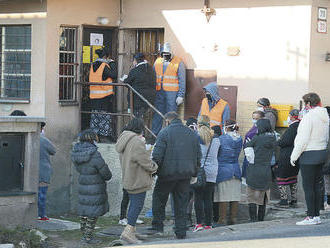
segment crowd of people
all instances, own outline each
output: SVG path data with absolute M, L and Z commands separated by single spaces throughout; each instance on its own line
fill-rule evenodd
M 315 225 L 321 223 L 320 209 L 330 209 L 330 172 L 329 125 L 330 107 L 322 107 L 320 96 L 315 93 L 309 93 L 303 96 L 304 107 L 300 110 L 296 109 L 291 110 L 287 118 L 288 127 L 281 136 L 275 131 L 278 115 L 276 109 L 272 108 L 268 98 L 260 98 L 256 103 L 256 110 L 252 114 L 250 130 L 242 138 L 237 121 L 230 118 L 230 108 L 228 103 L 220 97 L 217 82 L 210 83 L 203 87 L 204 96 L 197 119 L 193 117 L 183 121 L 176 112 L 178 106 L 183 103 L 185 92 L 185 69 L 181 60 L 171 54 L 170 48 L 167 44 L 152 68 L 146 61 L 143 54 L 139 53 L 134 56 L 134 67 L 122 81 L 133 86 L 165 115 L 165 126 L 161 124 L 160 115 L 154 115 L 152 130 L 157 137 L 151 150 L 145 139 L 144 115 L 148 110 L 148 105 L 134 96 L 134 116 L 123 129 L 116 142 L 116 150 L 119 155 L 122 172 L 123 200 L 121 206 L 120 224 L 126 226 L 120 237 L 129 243 L 141 243 L 145 236 L 136 232 L 136 224 L 142 222 L 138 218 L 143 208 L 147 191 L 153 188 L 152 201 L 152 225 L 149 229 L 149 234 L 164 233 L 165 207 L 171 194 L 175 223 L 174 231 L 177 239 L 184 239 L 189 226 L 196 232 L 236 223 L 242 184 L 247 184 L 247 198 L 250 222 L 264 221 L 272 182 L 276 182 L 280 195 L 280 201 L 275 205 L 282 208 L 297 207 L 298 174 L 300 170 L 307 209 L 307 217 L 295 224 L 300 225 Z M 97 243 L 93 235 L 97 219 L 109 211 L 109 204 L 107 192 L 107 182 L 112 178 L 112 173 L 99 152 L 97 143 L 108 138 L 112 123 L 110 115 L 105 114 L 113 104 L 114 86 L 91 85 L 89 91 L 92 109 L 90 128 L 80 133 L 78 141 L 71 150 L 72 161 L 79 175 L 78 202 L 77 213 L 81 218 L 82 241 L 89 244 Z M 44 135 L 45 122 L 41 124 L 38 206 L 39 220 L 48 220 L 45 208 L 46 196 L 51 174 L 50 156 L 54 155 L 56 151 L 55 147 Z M 90 67 L 89 82 L 112 83 L 117 74 L 114 61 L 110 59 L 110 52 L 104 48 L 96 51 L 99 57 Z M 12 116 L 26 115 L 21 111 L 13 111 Z M 239 159 L 242 149 L 244 156 L 242 166 Z M 192 211 L 194 207 L 196 220 L 192 220 Z
M 191 117 L 184 123 L 175 111 L 165 114 L 166 121 L 165 125 L 158 135 L 152 151 L 147 149 L 144 135 L 144 124 L 142 118 L 133 118 L 124 128 L 116 144 L 116 149 L 119 154 L 122 171 L 122 183 L 129 201 L 126 227 L 121 235 L 122 239 L 130 243 L 141 243 L 144 236 L 136 232 L 136 224 L 143 207 L 147 191 L 151 189 L 155 179 L 152 198 L 152 225 L 148 230 L 149 234 L 164 233 L 165 209 L 170 193 L 173 198 L 175 234 L 178 239 L 185 239 L 192 214 L 192 203 L 194 206 L 196 219 L 192 228 L 193 232 L 211 229 L 218 226 L 237 224 L 237 215 L 241 194 L 242 181 L 246 181 L 250 221 L 263 221 L 266 213 L 266 206 L 270 199 L 270 190 L 272 181 L 276 180 L 280 193 L 280 200 L 276 205 L 284 208 L 297 206 L 297 188 L 298 174 L 300 169 L 307 208 L 307 217 L 295 224 L 300 225 L 321 224 L 320 213 L 324 195 L 329 195 L 329 157 L 328 147 L 329 135 L 329 107 L 323 108 L 319 96 L 313 92 L 302 96 L 305 106 L 301 111 L 294 109 L 289 113 L 287 121 L 289 126 L 280 138 L 274 129 L 277 118 L 277 112 L 271 106 L 267 97 L 257 100 L 257 110 L 252 113 L 252 126 L 243 139 L 239 133 L 239 128 L 236 120 L 226 119 L 223 125 L 212 125 L 210 117 L 201 111 L 197 119 Z M 79 173 L 79 201 L 78 212 L 82 217 L 82 228 L 86 242 L 93 243 L 92 231 L 98 217 L 104 214 L 108 209 L 106 190 L 106 181 L 111 178 L 111 173 L 97 150 L 97 134 L 91 130 L 82 132 L 79 142 L 73 147 L 72 158 Z M 244 152 L 244 160 L 242 166 L 238 163 L 242 148 Z M 326 193 L 320 191 L 324 176 Z

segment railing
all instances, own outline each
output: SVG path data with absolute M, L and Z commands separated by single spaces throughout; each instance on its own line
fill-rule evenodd
M 154 106 L 145 98 L 137 91 L 130 85 L 125 83 L 93 83 L 87 82 L 89 83 L 83 82 L 77 82 L 76 84 L 86 85 L 88 86 L 92 85 L 111 86 L 118 87 L 118 86 L 122 87 L 126 87 L 129 89 L 130 99 L 129 103 L 130 113 L 115 113 L 103 112 L 99 112 L 99 114 L 102 114 L 116 116 L 129 116 L 131 119 L 135 117 L 134 114 L 133 97 L 133 93 L 135 94 L 143 101 L 155 112 L 161 116 L 163 120 L 165 120 L 165 116 Z M 145 129 L 154 137 L 156 138 L 156 136 L 145 124 Z M 82 114 L 91 114 L 95 112 L 87 111 L 81 111 Z

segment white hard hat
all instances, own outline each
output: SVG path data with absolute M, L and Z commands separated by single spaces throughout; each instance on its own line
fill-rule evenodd
M 165 42 L 161 51 L 161 53 L 168 53 L 172 54 L 171 47 L 170 43 L 168 42 L 166 42 L 166 44 Z

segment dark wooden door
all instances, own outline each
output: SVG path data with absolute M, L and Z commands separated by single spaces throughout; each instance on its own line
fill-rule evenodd
M 202 100 L 204 96 L 203 87 L 212 82 L 217 82 L 217 72 L 213 70 L 204 70 L 186 69 L 186 87 L 185 112 L 185 119 L 188 119 L 190 117 L 197 117 L 200 110 Z M 219 85 L 219 93 L 222 98 L 227 101 L 230 107 L 231 113 L 231 118 L 236 120 L 237 100 L 237 86 L 227 86 Z
M 0 137 L 0 192 L 9 191 L 19 191 L 23 190 L 24 160 L 24 135 L 14 134 L 1 134 Z

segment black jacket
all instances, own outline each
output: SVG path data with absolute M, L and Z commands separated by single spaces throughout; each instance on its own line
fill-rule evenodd
M 254 153 L 255 155 L 254 164 L 249 164 L 247 171 L 247 178 L 246 178 L 248 186 L 256 190 L 269 190 L 272 180 L 271 161 L 276 145 L 276 140 L 275 135 L 271 130 L 270 120 L 266 119 L 260 119 L 257 123 L 258 133 L 251 141 L 246 144 L 246 147 L 253 147 Z
M 165 128 L 158 134 L 155 146 L 152 154 L 153 160 L 159 165 L 157 174 L 160 181 L 169 181 L 174 180 L 189 179 L 197 174 L 197 170 L 200 166 L 201 154 L 201 150 L 198 135 L 192 130 L 184 125 L 181 120 L 176 119 L 171 122 L 169 126 Z
M 108 199 L 106 187 L 106 181 L 111 179 L 112 175 L 107 165 L 98 151 L 96 145 L 86 142 L 75 144 L 71 156 L 73 162 L 79 174 L 78 185 L 79 183 L 78 192 L 78 198 L 79 198 L 77 211 L 78 215 L 83 216 L 92 217 L 96 217 L 104 215 L 109 209 Z
M 278 142 L 278 146 L 280 147 L 280 154 L 278 164 L 277 162 L 278 167 L 276 170 L 276 176 L 280 178 L 286 178 L 294 176 L 297 176 L 299 172 L 299 167 L 298 165 L 294 167 L 291 165 L 290 161 L 290 157 L 292 152 L 294 148 L 294 141 L 297 134 L 297 130 L 300 122 L 296 122 L 292 124 L 289 127 Z
M 154 103 L 156 92 L 156 76 L 155 72 L 152 67 L 147 63 L 143 63 L 132 69 L 129 73 L 128 78 L 125 79 L 124 82 L 130 85 L 149 101 L 151 104 L 155 104 Z M 141 101 L 139 97 L 134 96 L 134 104 L 137 105 L 133 108 L 137 108 L 141 106 L 138 105 L 144 105 L 143 101 Z M 128 95 L 128 103 L 129 101 L 129 93 Z

